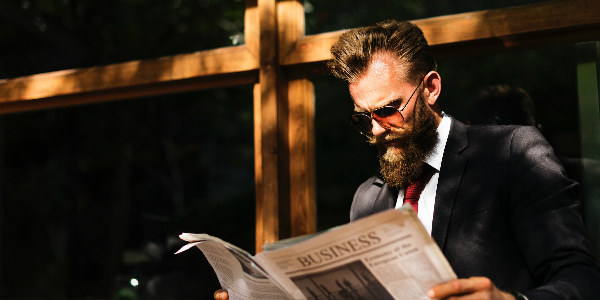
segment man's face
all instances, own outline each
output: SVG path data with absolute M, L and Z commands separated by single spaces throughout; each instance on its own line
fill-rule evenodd
M 406 71 L 400 63 L 398 59 L 392 55 L 387 53 L 378 53 L 374 55 L 366 73 L 354 82 L 349 84 L 349 90 L 354 102 L 356 112 L 371 112 L 379 108 L 392 104 L 398 107 L 404 107 L 402 114 L 404 118 L 404 125 L 402 128 L 386 129 L 377 122 L 372 120 L 372 132 L 374 137 L 380 140 L 385 147 L 394 147 L 401 151 L 403 150 L 403 136 L 410 130 L 410 126 L 413 122 L 415 101 L 408 101 L 416 87 L 405 78 Z M 409 105 L 403 106 L 408 102 Z
M 379 148 L 379 153 L 381 172 L 385 181 L 390 185 L 404 188 L 418 176 L 424 160 L 433 149 L 437 140 L 437 127 L 439 121 L 423 96 L 422 88 L 419 88 L 410 101 L 410 97 L 418 86 L 405 78 L 406 71 L 396 57 L 390 54 L 382 53 L 375 55 L 364 75 L 354 82 L 349 84 L 350 93 L 354 101 L 356 112 L 371 112 L 384 106 L 392 104 L 396 107 L 403 107 L 408 102 L 402 113 L 404 120 L 403 126 L 399 128 L 384 128 L 376 121 L 372 119 L 372 128 L 373 137 L 368 140 Z

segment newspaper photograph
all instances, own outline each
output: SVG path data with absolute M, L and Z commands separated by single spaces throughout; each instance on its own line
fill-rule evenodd
M 259 253 L 254 259 L 290 293 L 293 299 L 422 299 L 429 299 L 426 294 L 427 290 L 433 286 L 456 278 L 455 274 L 435 242 L 429 236 L 412 209 L 404 207 L 398 210 L 390 210 L 357 221 L 290 247 Z

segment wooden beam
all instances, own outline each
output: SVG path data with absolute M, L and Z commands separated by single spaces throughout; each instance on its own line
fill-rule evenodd
M 264 216 L 265 212 L 263 197 L 263 170 L 262 159 L 263 155 L 262 148 L 262 116 L 261 85 L 259 80 L 258 83 L 254 85 L 253 94 L 254 137 L 254 149 L 255 189 L 255 249 L 256 253 L 261 252 L 264 241 L 264 228 L 265 220 Z M 257 0 L 246 0 L 245 17 L 244 21 L 245 23 L 245 43 L 248 48 L 256 57 L 260 57 L 260 20 Z
M 260 33 L 259 22 L 259 12 L 258 7 L 257 0 L 246 0 L 245 3 L 244 28 L 244 43 L 247 49 L 256 57 L 258 62 L 259 52 Z
M 254 164 L 255 172 L 255 221 L 255 249 L 256 253 L 262 252 L 262 246 L 264 242 L 265 231 L 264 227 L 265 223 L 265 211 L 263 191 L 263 184 L 262 147 L 262 136 L 261 89 L 261 84 L 256 84 L 253 91 L 254 97 L 253 107 L 254 113 L 254 154 L 255 160 Z
M 257 174 L 261 189 L 258 193 L 262 196 L 256 199 L 256 217 L 257 221 L 256 228 L 256 252 L 262 251 L 262 245 L 279 240 L 280 218 L 280 210 L 279 203 L 287 200 L 280 197 L 281 187 L 282 182 L 280 178 L 281 173 L 279 167 L 287 162 L 280 162 L 284 149 L 279 146 L 279 136 L 281 124 L 279 124 L 281 107 L 278 102 L 281 87 L 277 62 L 277 23 L 276 0 L 258 0 L 259 26 L 260 30 L 259 55 L 260 66 L 259 71 L 260 92 L 257 101 L 257 109 L 260 113 L 260 130 L 257 134 L 259 135 L 261 157 L 260 158 L 261 169 Z
M 316 167 L 314 145 L 315 136 L 314 131 L 315 98 L 313 85 L 305 71 L 300 69 L 291 69 L 286 72 L 287 84 L 287 95 L 288 127 L 286 148 L 289 149 L 289 206 L 290 236 L 297 236 L 316 232 Z M 279 0 L 278 5 L 279 37 L 279 59 L 284 58 L 292 50 L 295 43 L 305 35 L 303 0 Z
M 315 140 L 314 122 L 315 112 L 315 100 L 314 87 L 306 73 L 295 70 L 288 75 L 289 125 L 289 140 L 288 144 L 290 160 L 290 208 L 291 236 L 297 236 L 316 232 L 317 227 L 316 194 L 316 173 Z
M 296 42 L 305 36 L 305 26 L 304 15 L 303 0 L 279 0 L 277 5 L 278 21 L 278 35 L 279 41 L 278 45 L 279 49 L 279 63 L 281 63 L 286 56 L 292 51 Z
M 471 41 L 459 42 L 448 44 L 442 44 L 433 46 L 433 50 L 437 59 L 445 59 L 503 52 L 562 45 L 574 44 L 584 42 L 600 40 L 600 25 L 591 25 L 574 30 L 569 28 L 519 34 L 510 36 L 486 38 Z
M 256 92 L 255 107 L 256 115 L 261 121 L 254 121 L 257 128 L 255 141 L 261 145 L 255 149 L 260 153 L 256 158 L 257 167 L 256 171 L 257 193 L 257 221 L 256 234 L 257 252 L 261 250 L 262 245 L 283 238 L 316 232 L 316 209 L 314 139 L 314 89 L 304 70 L 292 70 L 288 73 L 284 72 L 279 65 L 279 59 L 287 53 L 298 39 L 304 36 L 304 16 L 302 0 L 282 0 L 278 1 L 258 0 L 260 16 L 260 89 Z
M 562 0 L 520 6 L 437 17 L 412 21 L 422 29 L 429 43 L 436 53 L 436 57 L 450 57 L 489 53 L 534 47 L 555 45 L 591 41 L 600 39 L 600 1 L 594 0 Z M 282 59 L 282 64 L 287 66 L 325 61 L 330 59 L 329 49 L 344 31 L 338 31 L 308 36 L 298 41 L 286 57 Z M 468 48 L 473 46 L 472 50 Z
M 165 93 L 169 92 L 173 85 L 180 81 L 181 85 L 177 90 L 181 92 L 198 88 L 198 86 L 189 85 L 187 80 L 233 74 L 233 78 L 243 73 L 250 78 L 257 78 L 251 71 L 257 72 L 258 66 L 258 59 L 244 46 L 235 46 L 172 56 L 149 60 L 135 61 L 105 66 L 59 71 L 11 79 L 0 80 L 0 106 L 12 102 L 45 99 L 57 99 L 61 96 L 75 97 L 79 95 L 93 96 L 94 92 L 104 95 L 102 99 L 108 100 L 144 96 L 148 94 L 146 90 L 149 87 L 160 94 L 160 87 L 165 86 Z M 76 100 L 68 103 L 78 104 Z M 87 99 L 82 99 L 82 103 L 86 103 Z M 112 91 L 112 96 L 106 97 Z M 221 77 L 224 82 L 228 79 Z
M 329 60 L 331 57 L 330 48 L 338 39 L 344 30 L 340 31 L 330 32 L 307 36 L 296 42 L 293 48 L 281 61 L 281 64 L 289 66 L 311 63 L 322 62 Z
M 561 30 L 590 26 L 596 26 L 600 24 L 600 2 L 596 0 L 569 0 L 565 1 L 555 1 L 483 11 L 464 13 L 421 20 L 416 23 L 422 27 L 425 34 L 432 45 L 439 45 L 494 38 L 500 38 L 536 32 L 541 32 Z
M 253 71 L 239 73 L 174 81 L 168 81 L 161 84 L 150 84 L 137 86 L 133 86 L 90 92 L 76 93 L 23 101 L 15 101 L 0 103 L 0 114 L 12 113 L 78 105 L 110 101 L 154 96 L 207 89 L 240 85 L 252 84 L 258 81 L 258 73 Z

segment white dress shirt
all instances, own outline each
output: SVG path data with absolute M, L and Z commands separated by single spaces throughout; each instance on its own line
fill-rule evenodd
M 451 120 L 449 116 L 444 113 L 443 118 L 437 129 L 438 135 L 438 140 L 431 154 L 427 158 L 425 162 L 435 169 L 436 171 L 424 188 L 419 199 L 418 206 L 418 218 L 423 224 L 429 235 L 431 235 L 433 215 L 438 182 L 444 150 L 446 145 L 450 130 Z M 396 208 L 402 207 L 404 196 L 404 190 L 400 190 L 396 204 Z

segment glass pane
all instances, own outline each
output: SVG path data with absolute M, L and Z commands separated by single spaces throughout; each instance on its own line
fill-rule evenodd
M 439 63 L 439 71 L 442 75 L 443 89 L 439 102 L 443 110 L 462 121 L 468 123 L 469 119 L 468 110 L 469 106 L 483 89 L 493 86 L 502 85 L 523 89 L 531 98 L 535 108 L 537 125 L 554 148 L 556 153 L 560 157 L 579 157 L 581 153 L 579 127 L 577 81 L 577 65 L 580 54 L 580 48 L 573 46 L 563 46 L 475 57 L 446 60 Z M 576 179 L 580 178 L 575 169 L 569 174 Z
M 354 193 L 360 184 L 371 176 L 377 173 L 378 163 L 376 149 L 367 144 L 365 138 L 356 131 L 349 121 L 354 109 L 346 84 L 332 76 L 314 76 L 313 80 L 315 88 L 316 102 L 315 120 L 317 181 L 317 221 L 318 230 L 323 230 L 349 222 L 350 207 Z
M 86 67 L 186 53 L 243 43 L 243 32 L 245 3 L 241 0 L 230 1 L 208 0 L 157 0 L 135 1 L 130 0 L 98 1 L 48 0 L 43 1 L 23 0 L 0 1 L 0 25 L 0 78 L 8 78 L 59 70 Z
M 549 141 L 565 168 L 569 177 L 582 184 L 581 195 L 584 217 L 597 249 L 600 249 L 600 224 L 597 217 L 600 212 L 600 192 L 597 183 L 600 178 L 600 107 L 598 100 L 597 51 L 594 43 L 543 48 L 523 51 L 469 57 L 439 61 L 439 72 L 442 78 L 442 93 L 438 101 L 445 112 L 468 124 L 471 118 L 468 113 L 471 104 L 485 88 L 520 88 L 529 95 L 535 110 L 535 124 Z M 331 225 L 342 224 L 347 221 L 353 194 L 362 182 L 377 172 L 376 153 L 350 125 L 349 118 L 353 108 L 346 84 L 332 78 L 316 77 L 315 82 L 317 101 L 316 121 L 317 147 L 317 192 L 319 209 L 318 220 L 319 228 L 324 229 Z M 508 120 L 515 124 L 518 118 L 509 118 L 501 111 L 496 111 L 488 120 L 500 123 Z M 487 107 L 492 108 L 491 100 L 487 99 Z
M 563 164 L 569 177 L 582 185 L 580 197 L 583 205 L 583 215 L 597 250 L 600 249 L 600 226 L 596 217 L 600 211 L 600 195 L 596 187 L 600 170 L 597 166 L 600 158 L 600 132 L 598 131 L 599 119 L 597 67 L 596 68 L 597 52 L 594 43 L 553 47 L 485 56 L 446 60 L 439 63 L 439 70 L 442 76 L 443 91 L 440 103 L 443 110 L 464 122 L 469 123 L 476 116 L 468 113 L 470 106 L 484 89 L 499 85 L 523 89 L 531 98 L 535 111 L 535 123 L 554 149 L 556 154 Z M 498 110 L 493 113 L 495 120 L 508 119 L 505 111 Z M 517 117 L 506 123 L 517 123 Z
M 0 181 L 0 239 L 0 299 L 197 299 L 210 297 L 219 286 L 216 276 L 200 251 L 193 249 L 178 255 L 173 254 L 185 243 L 177 237 L 183 232 L 207 233 L 219 236 L 249 251 L 254 251 L 254 209 L 255 205 L 252 86 L 230 88 L 8 115 L 1 116 Z
M 429 1 L 417 0 L 357 1 L 350 2 L 341 0 L 318 1 L 306 0 L 305 5 L 307 33 L 313 34 L 370 25 L 388 19 L 398 19 L 413 20 L 474 11 L 501 8 L 543 2 L 547 0 L 506 0 L 472 1 L 430 0 Z
M 598 256 L 600 257 L 600 219 L 596 216 L 600 215 L 600 190 L 597 184 L 600 180 L 600 92 L 599 69 L 598 64 L 600 61 L 600 43 L 596 43 L 582 44 L 577 46 L 581 53 L 577 67 L 579 111 L 581 135 L 581 172 L 582 194 L 584 201 L 584 219 L 587 223 L 590 234 L 596 247 Z

